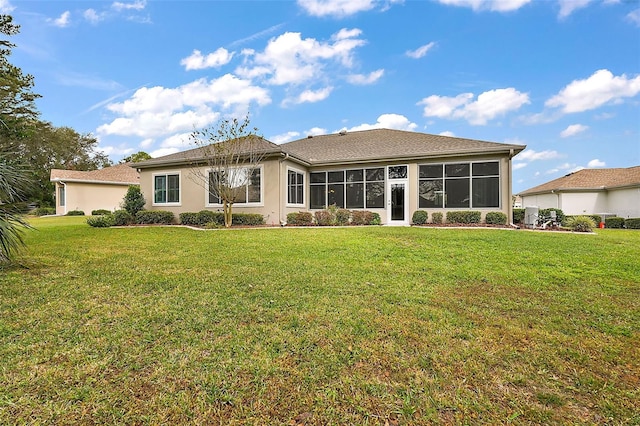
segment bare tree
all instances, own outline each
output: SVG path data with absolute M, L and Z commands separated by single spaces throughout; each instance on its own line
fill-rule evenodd
M 206 129 L 194 131 L 190 136 L 190 140 L 202 152 L 197 156 L 203 160 L 195 160 L 192 164 L 191 178 L 209 191 L 209 202 L 223 205 L 225 227 L 230 227 L 232 223 L 232 211 L 234 203 L 257 201 L 254 197 L 260 197 L 260 188 L 256 183 L 261 179 L 259 166 L 271 148 L 271 144 L 259 135 L 257 128 L 251 128 L 248 114 L 243 120 L 233 119 L 225 119 Z M 201 168 L 203 164 L 207 169 L 203 175 Z

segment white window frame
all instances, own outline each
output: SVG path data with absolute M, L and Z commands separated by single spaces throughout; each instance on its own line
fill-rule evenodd
M 307 185 L 307 180 L 308 178 L 306 172 L 303 170 L 287 166 L 286 169 L 286 179 L 285 183 L 286 199 L 286 207 L 305 207 L 306 205 L 305 200 L 306 202 L 306 197 L 307 193 L 306 189 Z M 295 172 L 303 175 L 303 188 L 302 203 L 289 203 L 289 181 L 288 179 L 289 171 Z
M 152 173 L 152 206 L 181 206 L 182 192 L 182 184 L 183 180 L 181 175 L 181 171 L 171 171 Z M 178 189 L 179 193 L 178 202 L 171 202 L 157 203 L 155 200 L 155 195 L 156 189 L 155 184 L 155 180 L 157 176 L 167 176 L 167 186 L 168 184 L 168 175 L 178 175 L 179 183 Z M 167 200 L 168 198 L 168 187 L 167 190 Z
M 236 207 L 264 207 L 264 164 L 260 164 L 256 166 L 246 166 L 230 167 L 230 169 L 239 169 L 243 168 L 260 169 L 260 202 L 234 203 L 233 205 Z M 208 207 L 219 208 L 224 206 L 220 203 L 209 203 L 209 174 L 214 171 L 213 167 L 205 170 L 205 180 L 206 184 L 205 193 L 205 206 Z

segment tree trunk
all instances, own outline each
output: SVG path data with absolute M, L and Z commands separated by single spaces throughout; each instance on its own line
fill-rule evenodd
M 223 207 L 224 215 L 225 227 L 229 229 L 232 225 L 232 208 L 233 204 L 232 203 L 224 202 Z

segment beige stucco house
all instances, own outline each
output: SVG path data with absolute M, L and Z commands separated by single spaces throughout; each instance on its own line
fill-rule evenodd
M 56 215 L 63 215 L 72 210 L 83 210 L 88 216 L 93 210 L 104 209 L 112 211 L 119 209 L 129 185 L 139 185 L 139 175 L 136 169 L 131 167 L 131 163 L 127 163 L 92 171 L 82 171 L 51 169 L 50 180 L 55 183 L 56 205 Z
M 315 211 L 334 205 L 352 210 L 370 210 L 380 214 L 382 223 L 392 225 L 409 225 L 414 211 L 419 209 L 428 211 L 477 210 L 483 213 L 501 211 L 511 217 L 512 158 L 524 149 L 523 145 L 506 144 L 387 129 L 377 129 L 308 137 L 279 145 L 263 140 L 264 159 L 252 173 L 243 202 L 234 204 L 234 212 L 261 213 L 268 224 L 285 223 L 288 212 Z M 194 149 L 136 163 L 140 176 L 140 186 L 149 210 L 168 210 L 177 215 L 182 212 L 197 212 L 204 209 L 216 211 L 223 209 L 214 194 L 210 194 L 206 185 L 209 170 L 202 160 L 203 148 Z
M 640 218 L 640 166 L 625 168 L 584 169 L 529 189 L 520 193 L 523 207 L 556 208 L 561 209 L 566 215 L 601 214 L 615 215 L 626 218 Z

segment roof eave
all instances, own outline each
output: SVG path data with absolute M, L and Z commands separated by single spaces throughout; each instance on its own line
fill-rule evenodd
M 112 181 L 96 180 L 92 180 L 72 178 L 54 178 L 49 180 L 52 182 L 60 182 L 64 183 L 66 182 L 81 183 L 98 184 L 123 185 L 139 185 L 141 182 L 130 182 Z

